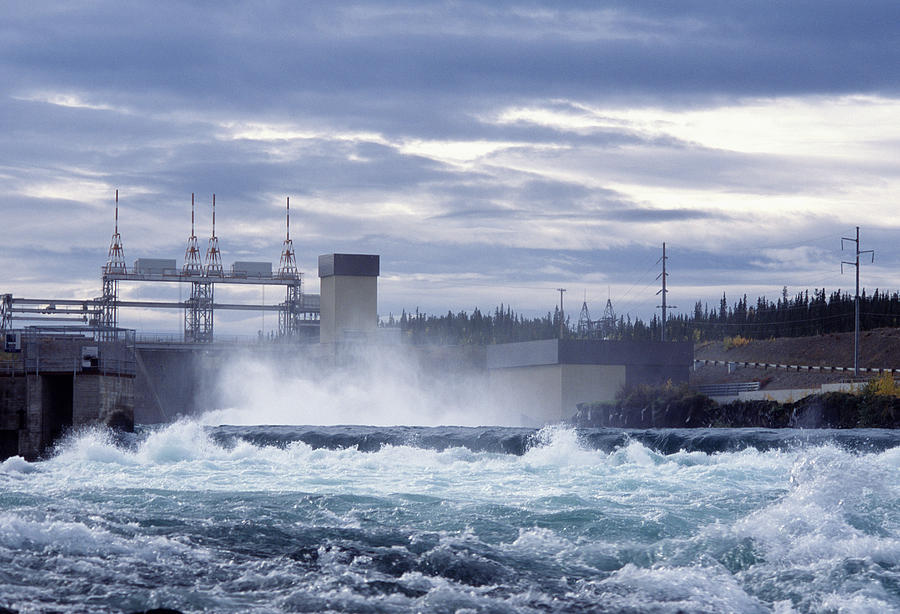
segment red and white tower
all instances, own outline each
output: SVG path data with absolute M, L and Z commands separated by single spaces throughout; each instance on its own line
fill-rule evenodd
M 203 343 L 211 342 L 213 338 L 213 284 L 204 274 L 204 268 L 201 258 L 194 226 L 195 218 L 194 194 L 192 192 L 192 222 L 191 235 L 188 240 L 182 272 L 183 276 L 191 276 L 191 297 L 185 301 L 184 320 L 184 338 L 186 342 Z
M 298 278 L 299 274 L 296 263 L 294 248 L 290 236 L 290 218 L 289 197 L 287 197 L 286 238 L 283 243 L 283 250 L 281 255 L 278 275 L 282 278 Z
M 123 276 L 127 273 L 121 236 L 118 230 L 118 190 L 116 190 L 115 203 L 115 225 L 109 248 L 107 263 L 103 269 L 102 282 L 102 296 L 98 298 L 99 304 L 97 319 L 93 321 L 96 328 L 95 334 L 98 341 L 108 341 L 117 338 L 118 332 L 118 320 L 117 316 L 118 298 L 118 285 L 119 275 Z
M 116 190 L 115 197 L 115 225 L 114 232 L 112 236 L 108 254 L 108 260 L 105 267 L 105 273 L 126 273 L 126 266 L 121 237 L 118 228 L 118 190 Z
M 207 276 L 217 276 L 221 277 L 223 274 L 221 255 L 215 230 L 215 194 L 213 194 L 212 209 L 212 234 L 209 240 L 205 263 L 205 272 Z
M 279 313 L 279 335 L 283 337 L 293 337 L 299 334 L 301 325 L 303 300 L 302 293 L 302 279 L 296 264 L 296 259 L 293 245 L 290 235 L 290 204 L 289 197 L 287 197 L 286 232 L 278 273 L 278 277 L 294 281 L 286 287 L 285 301 L 281 306 Z
M 195 226 L 194 195 L 192 192 L 192 221 L 191 234 L 188 240 L 182 271 L 184 275 L 203 275 L 203 266 L 200 255 L 197 238 L 195 234 Z

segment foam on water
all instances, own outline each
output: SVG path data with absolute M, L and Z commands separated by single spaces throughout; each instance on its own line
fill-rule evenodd
M 25 474 L 34 472 L 36 469 L 35 465 L 26 461 L 20 456 L 14 456 L 0 462 L 0 474 L 14 475 L 15 474 Z
M 831 444 L 760 451 L 752 448 L 708 454 L 693 449 L 665 455 L 632 438 L 610 451 L 591 448 L 576 430 L 550 426 L 532 434 L 522 455 L 480 451 L 455 445 L 438 449 L 418 447 L 419 431 L 364 453 L 356 445 L 330 450 L 294 440 L 280 445 L 256 445 L 236 436 L 223 440 L 200 421 L 180 421 L 124 442 L 103 429 L 84 430 L 64 441 L 50 460 L 34 464 L 15 457 L 0 464 L 0 605 L 35 612 L 43 609 L 133 611 L 161 605 L 189 611 L 417 611 L 778 612 L 863 612 L 900 610 L 900 448 L 862 454 Z M 475 441 L 482 432 L 464 432 Z

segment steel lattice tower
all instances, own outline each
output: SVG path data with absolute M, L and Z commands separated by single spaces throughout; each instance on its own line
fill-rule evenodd
M 108 253 L 108 259 L 105 268 L 105 273 L 127 273 L 121 236 L 118 230 L 118 189 L 115 192 L 115 223 L 114 232 L 112 236 Z
M 289 197 L 287 197 L 286 232 L 286 238 L 283 243 L 283 249 L 281 253 L 278 276 L 282 278 L 295 278 L 300 276 L 296 265 L 296 261 L 294 249 L 292 241 L 290 237 L 290 220 Z
M 191 234 L 188 240 L 182 271 L 185 275 L 203 275 L 203 266 L 200 255 L 197 238 L 195 234 L 195 226 L 194 195 L 192 192 L 192 199 Z
M 110 340 L 116 337 L 117 324 L 118 281 L 113 275 L 127 273 L 123 246 L 121 236 L 118 230 L 118 189 L 115 193 L 115 221 L 114 232 L 112 236 L 108 253 L 108 259 L 103 271 L 102 282 L 102 294 L 100 298 L 99 319 L 96 323 L 98 340 Z
M 289 197 L 287 197 L 286 210 L 286 237 L 283 243 L 283 249 L 280 259 L 278 276 L 283 279 L 297 280 L 296 282 L 286 287 L 286 297 L 279 314 L 279 336 L 292 337 L 299 332 L 300 326 L 302 299 L 302 279 L 296 264 L 296 259 L 293 245 L 290 235 L 290 218 Z
M 222 276 L 223 272 L 222 261 L 215 229 L 215 194 L 213 194 L 212 207 L 212 234 L 209 240 L 205 263 L 205 272 L 207 276 Z
M 581 310 L 577 326 L 577 334 L 579 338 L 590 338 L 593 336 L 594 328 L 585 297 Z
M 12 294 L 4 294 L 0 296 L 0 332 L 5 332 L 11 329 L 12 325 Z
M 603 339 L 610 339 L 615 335 L 616 320 L 616 316 L 611 302 L 611 298 L 608 298 L 602 319 L 600 321 L 600 334 Z
M 194 195 L 192 192 L 192 223 L 191 232 L 185 254 L 185 259 L 182 270 L 184 275 L 196 276 L 200 279 L 191 282 L 191 297 L 185 302 L 184 323 L 184 338 L 186 342 L 211 342 L 213 338 L 213 284 L 204 279 L 204 270 L 195 233 L 195 212 Z

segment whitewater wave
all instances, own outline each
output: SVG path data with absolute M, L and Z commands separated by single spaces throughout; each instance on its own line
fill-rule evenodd
M 541 429 L 368 427 L 213 427 L 189 419 L 123 438 L 99 427 L 72 434 L 48 460 L 33 464 L 15 457 L 0 465 L 0 594 L 17 596 L 1 605 L 26 611 L 46 609 L 39 586 L 50 582 L 59 587 L 54 609 L 129 611 L 165 606 L 187 611 L 298 610 L 440 612 L 469 608 L 475 611 L 720 612 L 860 612 L 900 610 L 900 448 L 805 433 L 787 433 L 777 446 L 768 432 L 722 433 L 719 441 L 745 440 L 725 452 L 709 444 L 708 434 L 677 435 L 685 446 L 674 450 L 672 433 L 651 431 L 584 431 L 558 426 Z

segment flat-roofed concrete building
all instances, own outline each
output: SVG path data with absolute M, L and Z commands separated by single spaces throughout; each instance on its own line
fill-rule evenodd
M 377 280 L 380 270 L 380 260 L 378 255 L 333 253 L 319 256 L 318 265 L 320 281 L 320 343 L 325 344 L 364 341 L 374 341 L 377 329 Z
M 487 368 L 493 393 L 520 411 L 524 418 L 535 424 L 564 420 L 573 416 L 579 402 L 611 401 L 622 387 L 643 384 L 687 381 L 693 359 L 693 345 L 689 342 L 672 343 L 552 339 L 487 346 Z

